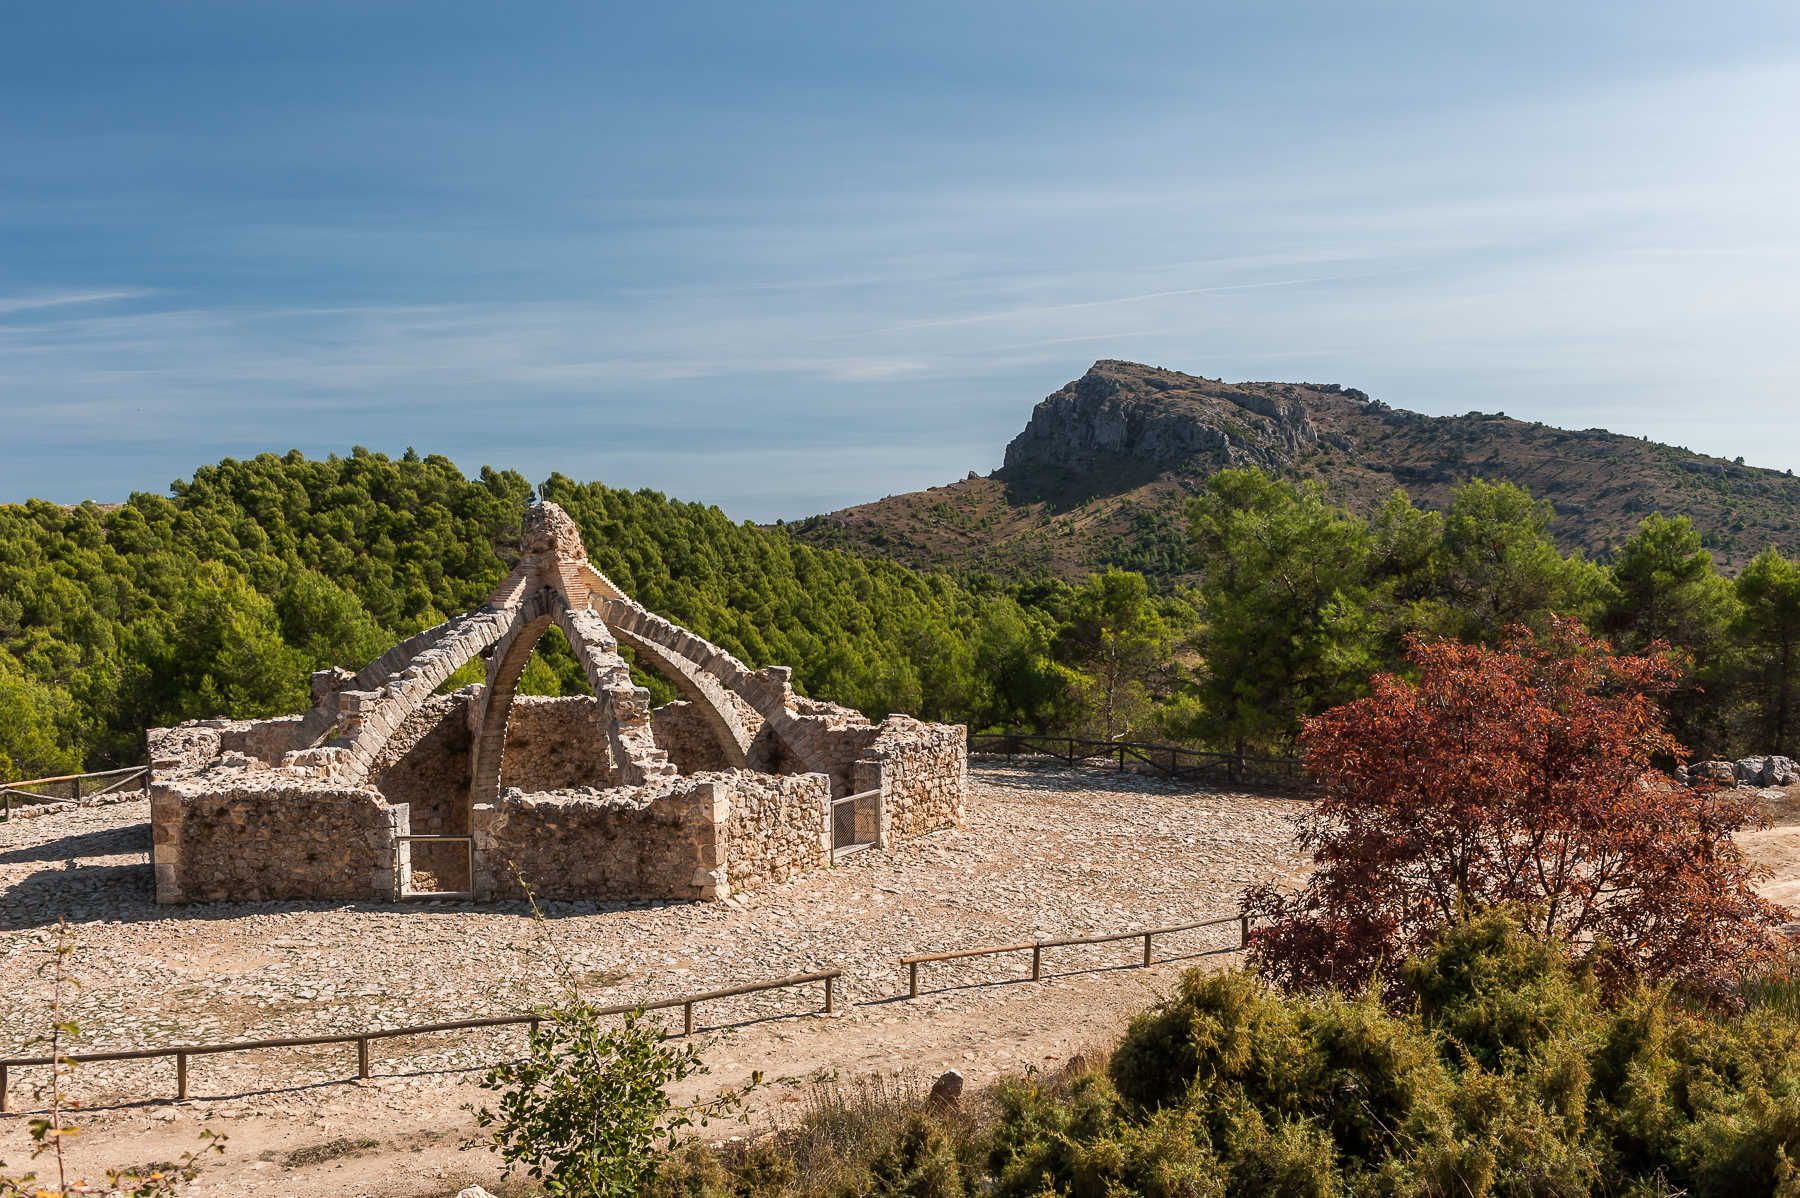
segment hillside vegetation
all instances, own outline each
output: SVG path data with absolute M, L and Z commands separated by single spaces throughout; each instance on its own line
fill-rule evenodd
M 996 474 L 869 503 L 795 524 L 795 534 L 810 543 L 877 553 L 920 567 L 977 569 L 1013 578 L 1045 573 L 1071 578 L 1108 565 L 1143 571 L 1162 583 L 1190 579 L 1195 567 L 1182 536 L 1182 503 L 1220 469 L 1256 467 L 1289 479 L 1319 481 L 1332 501 L 1367 517 L 1399 486 L 1424 507 L 1442 511 L 1470 478 L 1515 483 L 1556 507 L 1555 535 L 1562 549 L 1605 558 L 1626 540 L 1644 515 L 1655 512 L 1687 514 L 1724 568 L 1738 569 L 1766 547 L 1800 553 L 1800 478 L 1597 429 L 1573 431 L 1481 412 L 1440 418 L 1395 409 L 1352 388 L 1329 385 L 1223 381 L 1108 359 L 1039 403 Z
M 1194 585 L 1158 590 L 1143 573 L 1107 568 L 1077 582 L 918 572 L 892 561 L 813 547 L 781 531 L 732 522 L 716 508 L 552 476 L 541 489 L 577 520 L 595 563 L 640 600 L 756 665 L 790 664 L 803 691 L 879 715 L 898 710 L 978 728 L 1016 726 L 1252 752 L 1290 753 L 1304 718 L 1365 693 L 1371 673 L 1402 667 L 1409 636 L 1494 643 L 1516 624 L 1543 630 L 1555 614 L 1576 618 L 1633 652 L 1664 641 L 1687 656 L 1668 706 L 1683 742 L 1706 755 L 1793 750 L 1800 727 L 1800 566 L 1771 550 L 1727 580 L 1686 518 L 1648 517 L 1605 567 L 1557 546 L 1551 507 L 1511 484 L 1466 483 L 1435 513 L 1395 492 L 1368 518 L 1334 504 L 1323 488 L 1235 467 L 1216 472 L 1184 506 L 1167 536 L 1192 561 Z M 0 776 L 21 777 L 141 759 L 143 729 L 191 718 L 270 715 L 304 707 L 309 673 L 327 665 L 359 665 L 411 632 L 477 606 L 510 568 L 529 484 L 520 474 L 484 468 L 470 479 L 445 458 L 357 453 L 315 462 L 295 453 L 206 466 L 164 495 L 138 494 L 119 506 L 0 505 Z M 585 684 L 568 647 L 550 636 L 522 679 L 528 693 L 578 693 Z M 673 696 L 655 676 L 641 677 L 660 701 Z M 473 662 L 452 683 L 480 680 Z
M 142 729 L 188 718 L 261 715 L 301 709 L 310 671 L 332 664 L 361 664 L 412 631 L 479 605 L 511 566 L 529 485 L 518 473 L 484 469 L 472 480 L 441 456 L 391 458 L 362 451 L 317 462 L 294 453 L 205 466 L 166 495 L 136 494 L 125 505 L 64 507 L 37 501 L 0 509 L 0 777 L 139 759 Z M 981 711 L 990 700 L 970 689 L 978 649 L 1000 657 L 1048 636 L 1009 596 L 974 594 L 944 577 L 798 544 L 783 535 L 732 522 L 715 508 L 556 477 L 543 489 L 578 521 L 595 564 L 650 608 L 680 621 L 755 665 L 792 664 L 802 690 L 881 714 L 898 708 L 938 717 Z M 534 659 L 526 688 L 551 693 L 581 686 L 574 658 L 553 644 Z

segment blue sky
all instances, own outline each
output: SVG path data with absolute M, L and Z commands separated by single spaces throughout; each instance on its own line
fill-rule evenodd
M 445 452 L 471 473 L 482 463 L 660 489 L 750 518 L 795 517 L 991 469 L 1036 400 L 1106 356 L 1228 378 L 1336 381 L 1424 412 L 1499 411 L 1572 427 L 1604 426 L 1780 468 L 1800 467 L 1800 7 L 1789 3 L 1126 4 L 155 4 L 10 4 L 0 29 L 0 498 L 114 499 L 259 450 Z

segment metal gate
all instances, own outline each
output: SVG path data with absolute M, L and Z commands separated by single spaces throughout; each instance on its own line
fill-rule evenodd
M 831 801 L 831 861 L 834 865 L 841 857 L 874 846 L 879 838 L 881 807 L 881 792 L 877 789 L 847 796 Z

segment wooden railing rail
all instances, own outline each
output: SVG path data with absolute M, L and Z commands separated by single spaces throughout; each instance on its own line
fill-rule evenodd
M 1105 740 L 1067 735 L 1006 731 L 970 735 L 968 746 L 970 752 L 1006 755 L 1034 754 L 1059 758 L 1069 765 L 1103 762 L 1118 772 L 1125 772 L 1128 763 L 1136 763 L 1163 777 L 1177 779 L 1192 778 L 1221 773 L 1235 783 L 1260 777 L 1274 777 L 1298 783 L 1304 780 L 1303 762 L 1297 757 L 1276 757 L 1193 749 L 1178 745 L 1132 741 Z
M 1031 981 L 1042 981 L 1042 960 L 1044 950 L 1061 947 L 1098 944 L 1143 939 L 1141 966 L 1147 967 L 1154 963 L 1153 941 L 1156 936 L 1236 923 L 1239 927 L 1239 945 L 1211 952 L 1238 951 L 1248 946 L 1251 918 L 1246 912 L 1237 915 L 1213 917 L 1186 923 L 1097 935 L 1036 940 L 900 957 L 899 962 L 909 970 L 909 999 L 919 996 L 919 967 L 924 964 L 1027 951 L 1032 953 Z
M 110 794 L 135 781 L 141 781 L 144 794 L 148 795 L 151 779 L 151 769 L 147 764 L 111 770 L 40 778 L 0 783 L 0 821 L 9 820 L 15 805 L 47 805 L 82 802 Z M 25 788 L 65 784 L 72 788 L 68 797 L 42 794 Z M 112 780 L 98 789 L 83 793 L 83 782 Z
M 188 1099 L 188 1062 L 191 1057 L 271 1049 L 346 1044 L 357 1045 L 359 1080 L 370 1077 L 369 1045 L 372 1041 L 464 1030 L 528 1024 L 534 1032 L 549 1015 L 540 1011 L 371 1030 L 359 1033 L 273 1038 L 256 1040 L 89 1053 L 69 1053 L 56 1058 L 43 1056 L 0 1059 L 0 1115 L 8 1112 L 8 1071 L 16 1068 L 53 1066 L 58 1060 L 73 1064 L 175 1057 L 178 1102 Z M 824 986 L 824 1014 L 835 1012 L 835 985 L 843 970 L 832 969 L 643 1003 L 623 1004 L 596 1009 L 596 1014 L 610 1016 L 683 1007 L 683 1035 L 693 1035 L 695 1005 L 704 1002 L 821 982 Z

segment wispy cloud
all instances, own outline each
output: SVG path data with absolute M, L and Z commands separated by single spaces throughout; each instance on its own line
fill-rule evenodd
M 136 299 L 153 294 L 150 290 L 131 289 L 127 290 L 54 292 L 29 295 L 0 296 L 0 315 Z
M 1339 275 L 1178 288 L 1091 300 L 980 312 L 949 318 L 911 321 L 867 331 L 864 335 L 875 336 L 920 330 L 1029 319 L 1193 296 L 1296 287 L 1336 282 L 1355 277 Z

